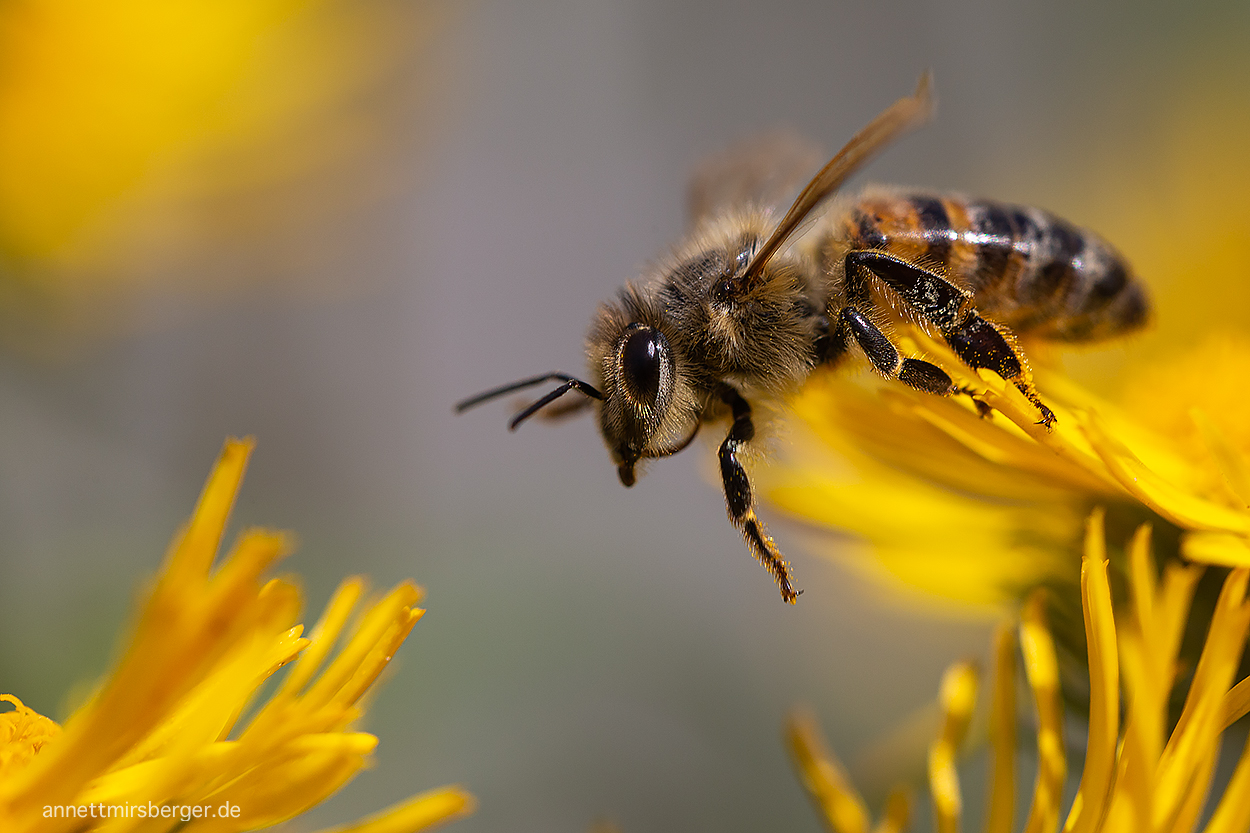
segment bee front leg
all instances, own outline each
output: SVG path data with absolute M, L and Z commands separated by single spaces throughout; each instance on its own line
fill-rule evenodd
M 766 533 L 755 512 L 751 484 L 738 456 L 742 446 L 753 438 L 755 432 L 749 403 L 733 388 L 723 384 L 719 392 L 720 398 L 731 407 L 733 422 L 729 432 L 719 449 L 720 468 L 730 520 L 742 533 L 752 554 L 773 576 L 785 601 L 793 605 L 801 592 L 793 589 L 789 567 L 771 538 Z

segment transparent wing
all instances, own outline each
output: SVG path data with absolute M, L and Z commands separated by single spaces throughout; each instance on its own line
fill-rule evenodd
M 810 179 L 811 172 L 828 158 L 823 148 L 792 130 L 777 130 L 745 140 L 706 160 L 695 171 L 688 191 L 688 204 L 691 226 L 732 209 L 775 206 L 779 212 Z
M 816 175 L 803 190 L 773 232 L 757 252 L 741 278 L 744 283 L 752 282 L 768 261 L 785 243 L 813 210 L 836 191 L 848 177 L 894 140 L 924 123 L 933 114 L 932 75 L 927 71 L 921 78 L 914 94 L 897 101 L 856 134 Z

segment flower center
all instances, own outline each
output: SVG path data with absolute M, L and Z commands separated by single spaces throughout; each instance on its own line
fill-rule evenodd
M 27 707 L 15 696 L 0 693 L 0 702 L 8 702 L 15 706 L 14 710 L 0 713 L 0 781 L 4 781 L 24 769 L 42 748 L 61 733 L 61 728 L 57 723 Z

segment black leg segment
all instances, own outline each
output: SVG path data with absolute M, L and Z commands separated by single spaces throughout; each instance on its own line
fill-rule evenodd
M 902 361 L 898 376 L 899 380 L 913 388 L 928 393 L 944 396 L 952 395 L 956 391 L 952 381 L 948 374 L 936 365 L 922 360 L 907 358 Z
M 934 364 L 918 359 L 902 358 L 887 336 L 863 314 L 851 307 L 845 307 L 839 315 L 839 319 L 850 331 L 875 367 L 883 374 L 897 379 L 918 390 L 938 395 L 949 395 L 955 392 L 952 381 L 946 373 Z
M 971 301 L 971 294 L 937 274 L 879 250 L 856 250 L 848 253 L 845 260 L 846 274 L 866 268 L 895 293 L 917 314 L 941 329 L 955 325 L 959 321 L 961 312 Z
M 865 316 L 853 307 L 846 307 L 839 313 L 839 319 L 850 331 L 875 367 L 882 373 L 888 376 L 896 376 L 901 361 L 897 350 L 884 333 Z
M 985 368 L 993 370 L 1005 379 L 1014 381 L 1024 373 L 1020 360 L 1004 336 L 980 315 L 972 314 L 958 327 L 944 334 L 947 341 L 964 362 L 974 369 Z
M 973 304 L 973 295 L 937 273 L 880 250 L 854 250 L 845 255 L 846 286 L 860 286 L 866 272 L 876 277 L 908 306 L 919 317 L 936 327 L 959 357 L 973 369 L 988 368 L 1014 384 L 1043 415 L 1039 423 L 1049 427 L 1055 422 L 1055 415 L 1038 397 L 1024 362 L 1016 348 L 1009 330 L 980 316 Z M 895 372 L 887 371 L 869 349 L 878 339 L 861 337 L 852 322 L 843 316 L 878 368 L 918 389 L 938 393 L 929 386 L 941 387 L 943 377 L 950 387 L 950 378 L 935 366 L 920 362 L 920 367 L 913 365 L 917 360 L 903 360 Z M 877 354 L 883 363 L 890 357 L 882 348 Z M 857 288 L 855 295 L 865 294 Z
M 728 435 L 719 448 L 719 462 L 730 521 L 742 532 L 751 552 L 774 577 L 784 601 L 793 605 L 801 592 L 793 589 L 789 567 L 771 538 L 767 534 L 755 513 L 751 484 L 738 456 L 742 446 L 753 438 L 754 432 L 750 406 L 734 388 L 724 384 L 720 390 L 720 398 L 731 407 L 733 422 Z
M 971 367 L 991 369 L 1006 380 L 1012 382 L 1041 413 L 1042 417 L 1037 423 L 1049 428 L 1056 420 L 1054 413 L 1040 400 L 1018 354 L 1000 328 L 972 311 L 958 327 L 944 333 L 946 340 L 960 357 Z

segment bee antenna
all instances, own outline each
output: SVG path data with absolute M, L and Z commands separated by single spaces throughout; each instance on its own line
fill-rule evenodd
M 927 70 L 921 77 L 913 95 L 898 100 L 857 133 L 815 176 L 803 190 L 782 219 L 752 258 L 740 280 L 744 286 L 754 283 L 766 264 L 819 205 L 838 190 L 845 180 L 891 142 L 927 121 L 933 112 L 932 74 Z
M 461 413 L 484 402 L 515 391 L 553 380 L 562 380 L 563 384 L 523 410 L 514 417 L 509 424 L 510 430 L 515 430 L 519 424 L 539 410 L 571 390 L 575 390 L 593 399 L 604 400 L 603 394 L 594 387 L 576 378 L 560 372 L 553 372 L 515 382 L 483 392 L 460 402 L 455 405 L 455 412 Z

